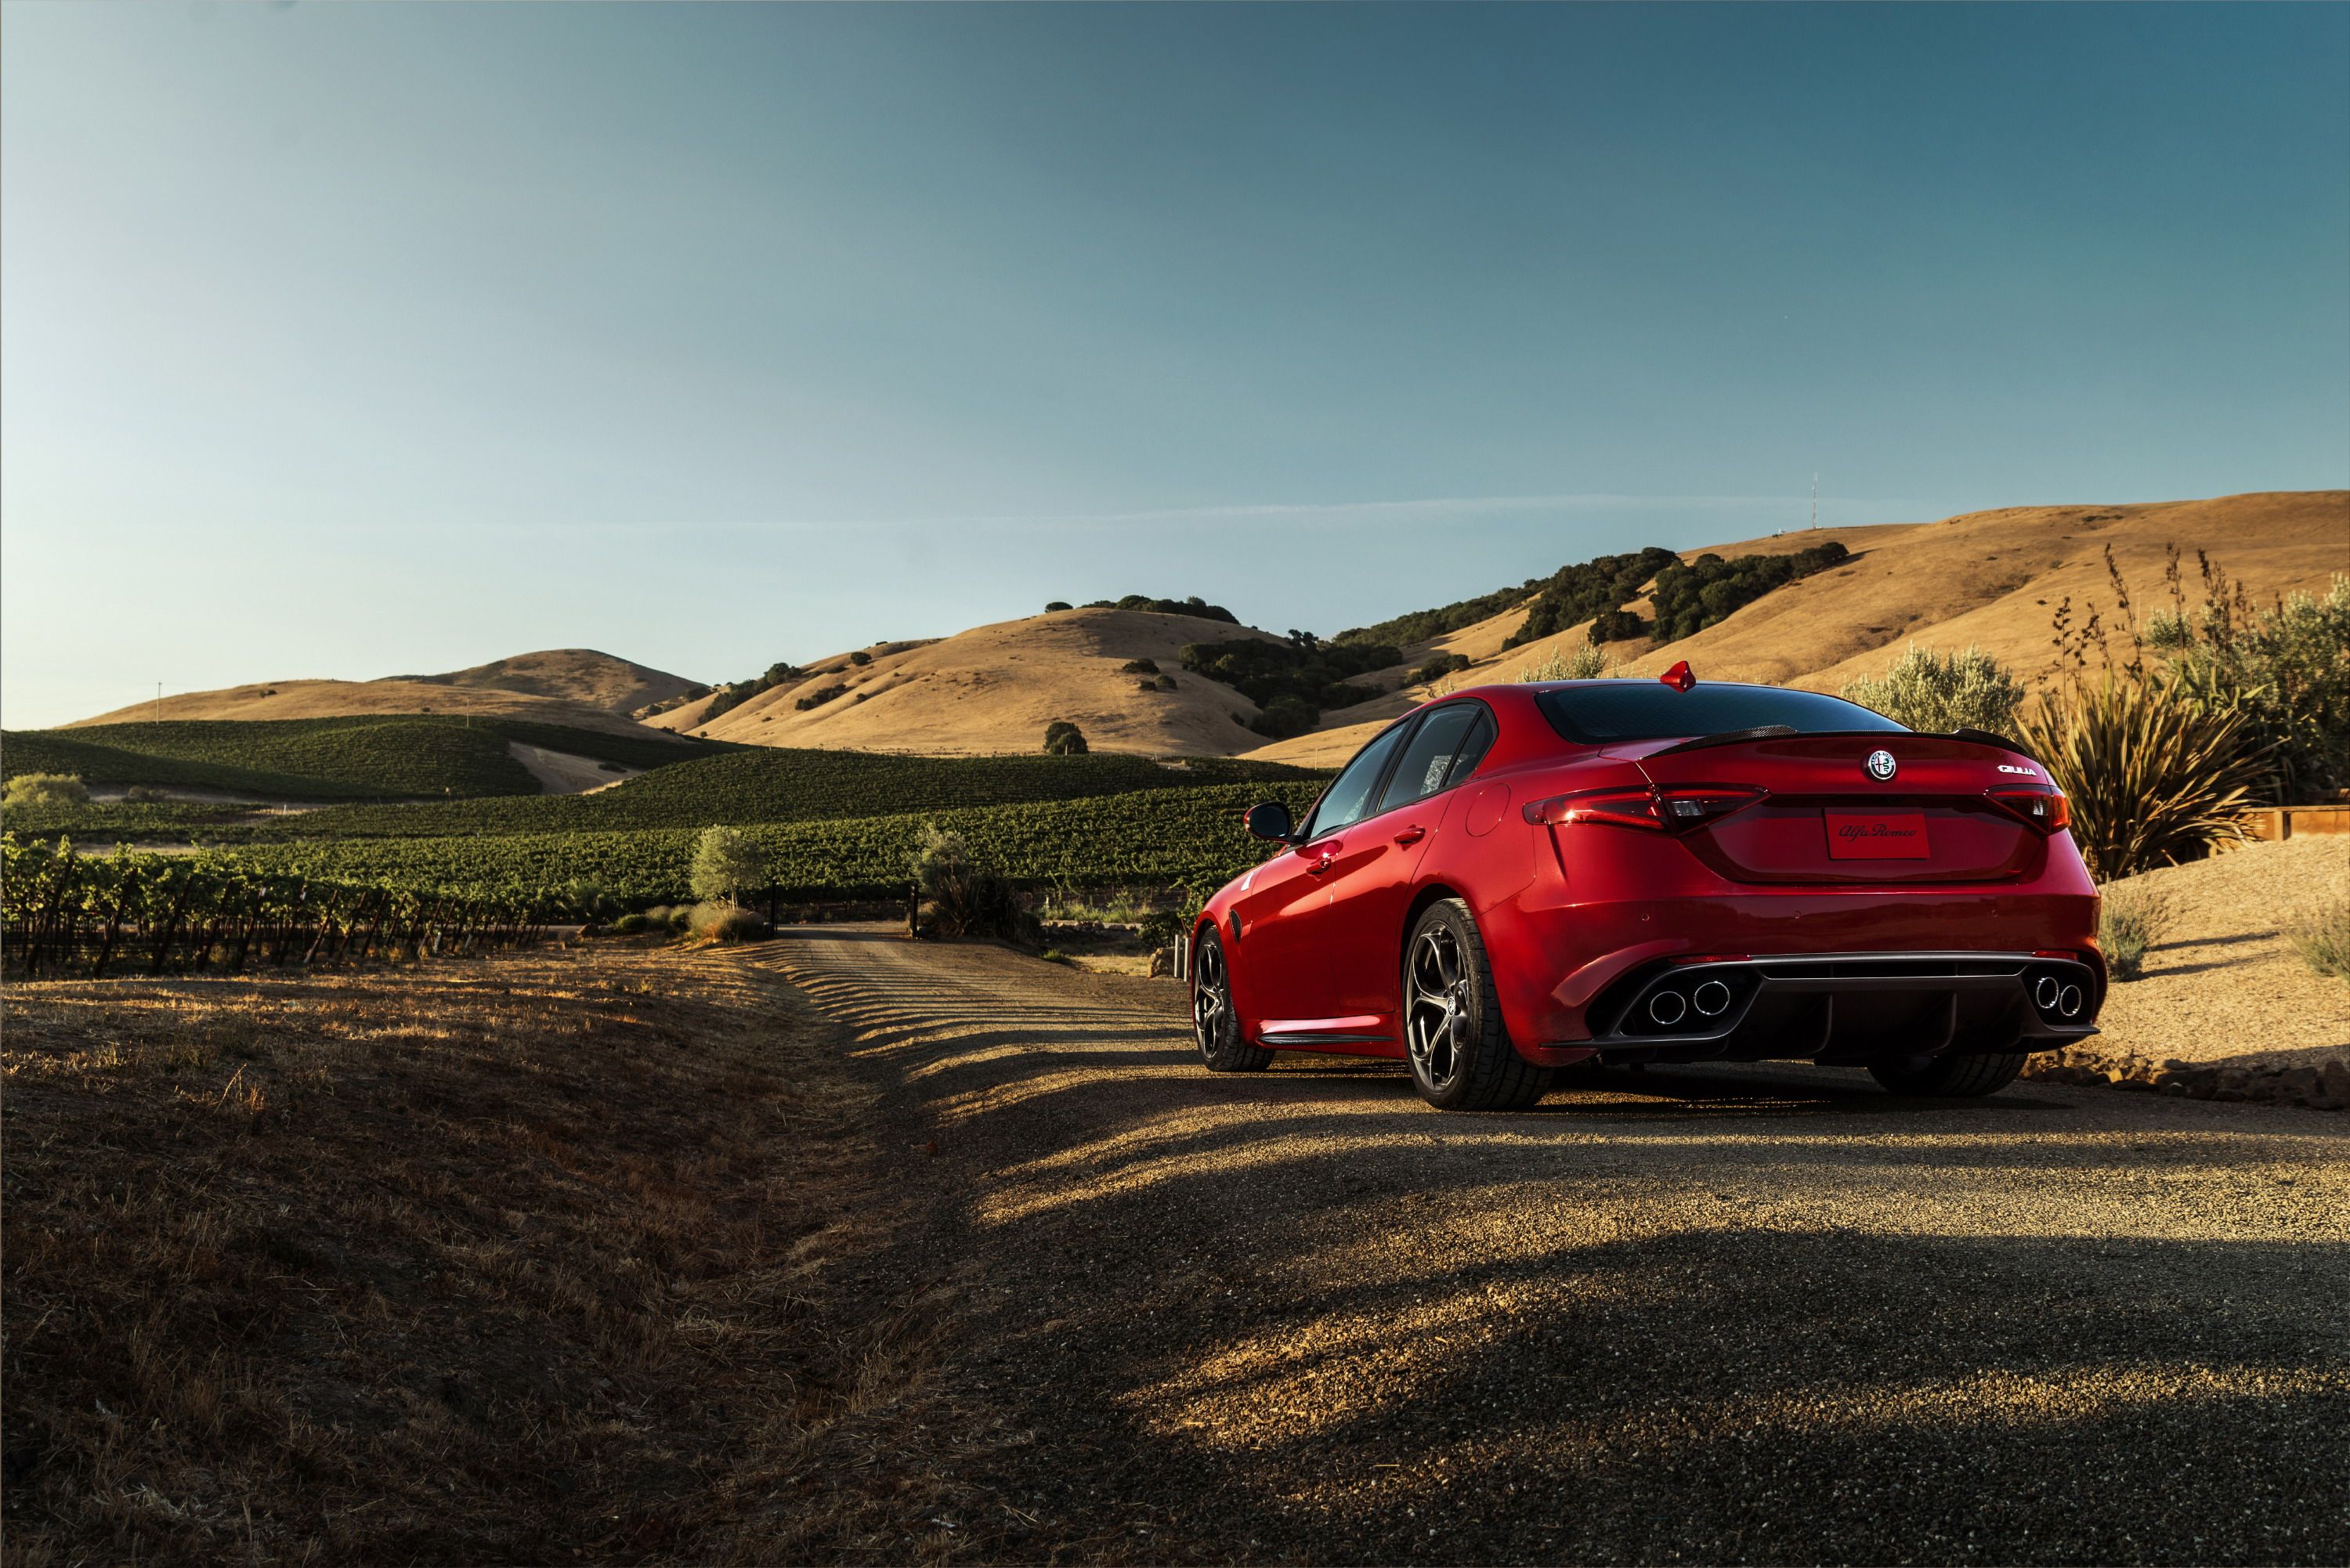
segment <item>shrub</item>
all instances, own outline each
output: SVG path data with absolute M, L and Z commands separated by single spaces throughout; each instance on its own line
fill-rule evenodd
M 2014 715 L 2023 698 L 2023 690 L 1997 660 L 1973 645 L 1955 653 L 1940 653 L 1911 644 L 1881 675 L 1855 680 L 1843 688 L 1840 695 L 1918 732 L 1948 732 L 1965 726 L 2011 737 L 2016 734 Z
M 1644 635 L 1650 630 L 1649 624 L 1632 612 L 1620 609 L 1610 609 L 1595 616 L 1587 631 L 1587 640 L 1595 646 L 1609 642 L 1631 639 Z
M 601 883 L 587 878 L 573 878 L 554 890 L 553 898 L 559 909 L 588 924 L 599 923 L 619 912 L 621 904 Z
M 1075 968 L 1074 961 L 1066 954 L 1055 949 L 1046 949 L 1037 955 L 1044 961 Z
M 655 905 L 643 911 L 643 919 L 648 927 L 666 929 L 671 926 L 675 911 L 671 905 Z
M 1055 600 L 1047 603 L 1044 606 L 1045 613 L 1050 613 L 1068 610 L 1074 607 L 1068 601 Z
M 1439 680 L 1449 675 L 1470 668 L 1471 661 L 1463 656 L 1449 652 L 1439 652 L 1413 670 L 1409 678 L 1410 683 L 1424 684 Z
M 24 774 L 6 779 L 5 790 L 0 792 L 0 805 L 9 808 L 56 808 L 84 805 L 89 803 L 88 788 L 78 775 L 56 774 Z
M 1066 721 L 1056 721 L 1047 725 L 1043 749 L 1048 755 L 1080 755 L 1088 753 L 1088 746 L 1078 726 Z
M 1138 681 L 1138 690 L 1142 692 L 1155 693 L 1159 690 L 1155 680 L 1145 679 Z
M 2020 735 L 2069 798 L 2073 836 L 2095 877 L 2109 881 L 2207 853 L 2214 846 L 2244 838 L 2241 819 L 2265 769 L 2241 713 L 2211 711 L 2176 699 L 2161 679 L 2135 680 L 2110 669 L 2095 683 L 2076 680 L 2045 693 L 2018 719 Z
M 872 658 L 869 652 L 860 649 L 847 654 L 848 661 L 852 666 L 861 668 L 871 665 Z
M 1154 660 L 1147 658 L 1138 658 L 1128 661 L 1121 665 L 1119 673 L 1157 676 L 1159 672 L 1159 668 Z
M 764 885 L 767 876 L 764 853 L 756 842 L 739 827 L 714 826 L 704 829 L 698 839 L 691 871 L 691 886 L 697 898 L 706 901 L 722 900 L 730 905 L 738 903 L 741 891 Z
M 765 921 L 756 914 L 729 902 L 704 902 L 691 909 L 687 928 L 692 935 L 710 941 L 731 943 L 764 939 L 769 933 Z
M 2271 777 L 2262 797 L 2283 805 L 2316 801 L 2350 784 L 2350 576 L 2336 576 L 2324 598 L 2297 593 L 2269 610 L 2253 613 L 2241 605 L 2211 600 L 2193 621 L 2192 639 L 2169 656 L 2169 671 L 2178 694 L 2208 709 L 2241 712 L 2254 742 L 2265 744 Z M 2207 576 L 2222 582 L 2216 568 L 2207 568 Z
M 2289 941 L 2306 964 L 2318 974 L 2335 977 L 2350 981 L 2350 898 L 2339 896 L 2305 910 L 2287 923 L 2286 933 Z
M 847 693 L 848 688 L 842 684 L 833 684 L 795 700 L 795 706 L 796 711 L 808 711 L 827 704 Z
M 1522 667 L 1513 679 L 1520 683 L 1572 680 L 1578 680 L 1597 679 L 1606 672 L 1607 661 L 1604 652 L 1595 645 L 1586 642 L 1563 650 L 1555 649 L 1543 659 Z
M 650 923 L 644 913 L 631 912 L 619 917 L 612 922 L 610 929 L 615 934 L 635 934 L 646 929 Z
M 920 844 L 910 860 L 910 869 L 923 900 L 922 928 L 932 935 L 995 937 L 1024 943 L 1033 941 L 1038 933 L 1038 922 L 1022 905 L 1011 883 L 998 872 L 979 863 L 961 836 L 926 826 Z
M 134 804 L 154 804 L 166 802 L 171 798 L 169 792 L 162 788 L 149 784 L 134 784 L 126 791 L 125 797 L 127 802 Z
M 1268 703 L 1249 726 L 1253 731 L 1271 739 L 1286 739 L 1307 732 L 1319 722 L 1320 711 L 1313 704 L 1295 696 L 1280 696 Z
M 1728 560 L 1708 552 L 1685 566 L 1677 560 L 1657 571 L 1650 597 L 1657 615 L 1650 632 L 1652 642 L 1661 643 L 1686 638 L 1720 621 L 1778 587 L 1842 563 L 1849 553 L 1838 541 L 1828 541 L 1802 551 L 1784 555 L 1752 555 Z
M 2175 911 L 2168 897 L 2160 890 L 2142 883 L 2127 882 L 2105 887 L 2099 912 L 2099 943 L 2114 981 L 2126 982 L 2140 979 L 2147 953 L 2166 938 L 2174 921 Z

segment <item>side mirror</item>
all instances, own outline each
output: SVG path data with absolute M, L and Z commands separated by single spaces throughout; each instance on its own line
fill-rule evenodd
M 1279 801 L 1254 805 L 1243 815 L 1244 829 L 1253 836 L 1283 843 L 1295 842 L 1294 826 L 1288 808 Z

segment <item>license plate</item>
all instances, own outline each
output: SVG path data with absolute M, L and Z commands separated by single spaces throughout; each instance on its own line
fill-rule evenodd
M 1918 859 L 1929 857 L 1927 826 L 1922 812 L 1855 813 L 1826 811 L 1825 817 L 1829 855 L 1833 858 L 1866 859 Z

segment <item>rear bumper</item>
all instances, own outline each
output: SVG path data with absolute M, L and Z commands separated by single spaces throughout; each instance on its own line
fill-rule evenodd
M 1790 1059 L 1854 1063 L 1953 1054 L 2053 1049 L 2095 1033 L 2094 1022 L 2104 996 L 2098 968 L 2079 958 L 2032 952 L 1927 951 L 1798 954 L 1642 964 L 1606 988 L 1586 1010 L 1588 1037 L 1525 1050 L 1532 1060 L 1557 1064 L 1597 1057 L 1607 1062 Z

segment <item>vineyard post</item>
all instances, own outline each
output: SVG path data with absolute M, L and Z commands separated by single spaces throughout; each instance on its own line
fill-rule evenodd
M 239 924 L 237 946 L 234 957 L 224 966 L 232 972 L 241 971 L 244 966 L 263 911 L 265 894 L 262 885 L 256 882 L 243 921 Z
M 296 929 L 299 922 L 299 912 L 307 901 L 309 882 L 306 877 L 297 886 L 293 900 L 279 920 L 273 965 L 279 968 L 285 965 Z
M 198 875 L 198 867 L 192 862 L 186 866 L 178 888 L 170 904 L 169 910 L 151 951 L 150 975 L 160 976 L 164 973 L 171 943 L 176 935 L 193 892 Z
M 114 898 L 93 965 L 92 979 L 102 979 L 120 930 L 121 919 L 126 905 L 137 880 L 136 870 L 125 869 L 120 874 Z
M 330 890 L 320 909 L 317 928 L 300 961 L 303 967 L 307 968 L 313 964 L 333 929 L 333 915 L 340 901 L 343 889 L 338 888 Z

